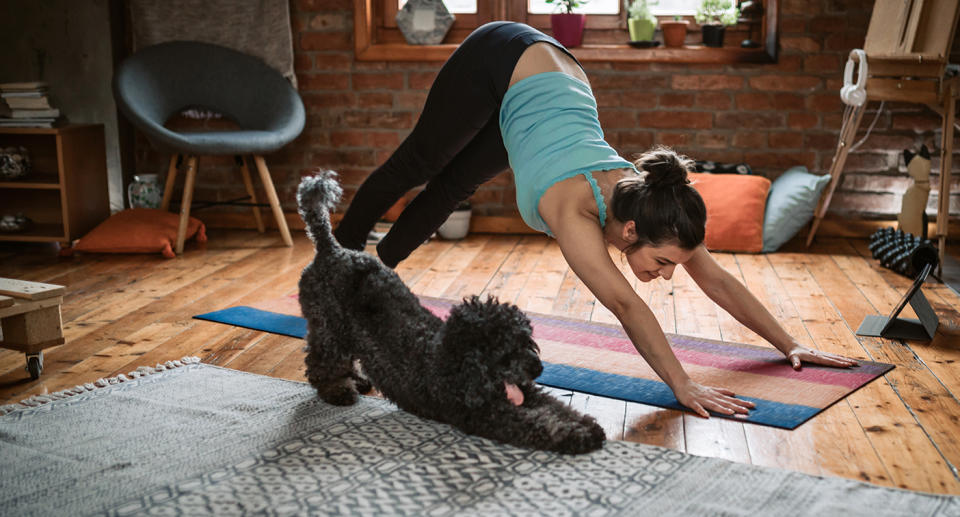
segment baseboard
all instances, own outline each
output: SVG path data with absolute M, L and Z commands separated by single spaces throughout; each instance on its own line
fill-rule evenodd
M 817 233 L 818 237 L 867 238 L 878 229 L 897 225 L 895 220 L 878 220 L 835 218 L 828 217 L 822 221 Z M 475 216 L 471 217 L 470 232 L 475 233 L 510 234 L 536 234 L 540 233 L 528 227 L 518 215 L 509 216 Z M 193 215 L 201 220 L 210 228 L 229 228 L 252 229 L 256 228 L 253 216 L 248 212 L 207 212 L 201 211 Z M 288 226 L 294 230 L 303 230 L 305 225 L 297 213 L 284 213 Z M 276 228 L 271 211 L 262 209 L 261 214 L 267 228 Z M 960 238 L 960 223 L 951 222 L 948 235 L 953 239 Z M 334 226 L 342 218 L 342 214 L 335 213 L 330 216 Z M 935 236 L 936 224 L 930 223 L 928 230 L 928 236 Z M 809 226 L 803 232 L 808 230 Z

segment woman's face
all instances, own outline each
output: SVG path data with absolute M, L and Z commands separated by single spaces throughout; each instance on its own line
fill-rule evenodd
M 632 271 L 639 280 L 646 282 L 659 278 L 670 279 L 676 266 L 689 260 L 693 255 L 694 251 L 685 249 L 673 244 L 663 244 L 659 246 L 646 245 L 627 254 L 626 259 Z M 612 229 L 615 237 L 607 241 L 623 250 L 638 241 L 634 221 L 629 221 L 619 228 Z
M 670 280 L 677 264 L 683 264 L 692 257 L 693 251 L 684 249 L 672 244 L 665 244 L 657 247 L 651 246 L 643 246 L 627 255 L 626 259 L 635 276 L 642 282 L 648 282 L 660 277 Z

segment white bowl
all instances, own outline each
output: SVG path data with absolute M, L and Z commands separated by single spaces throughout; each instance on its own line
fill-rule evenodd
M 452 240 L 462 239 L 468 234 L 471 214 L 470 210 L 453 211 L 446 221 L 438 228 L 437 232 L 443 239 Z

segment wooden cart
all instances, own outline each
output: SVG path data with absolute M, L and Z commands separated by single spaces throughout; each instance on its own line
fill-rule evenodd
M 0 278 L 0 328 L 2 332 L 0 347 L 23 352 L 26 356 L 26 368 L 33 380 L 39 378 L 43 367 L 43 349 L 64 343 L 60 309 L 65 288 L 63 286 L 3 278 Z

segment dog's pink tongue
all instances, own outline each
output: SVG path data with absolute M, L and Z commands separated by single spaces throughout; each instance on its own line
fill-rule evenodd
M 523 392 L 515 385 L 505 381 L 504 383 L 508 400 L 515 405 L 519 406 L 523 404 L 524 398 Z

